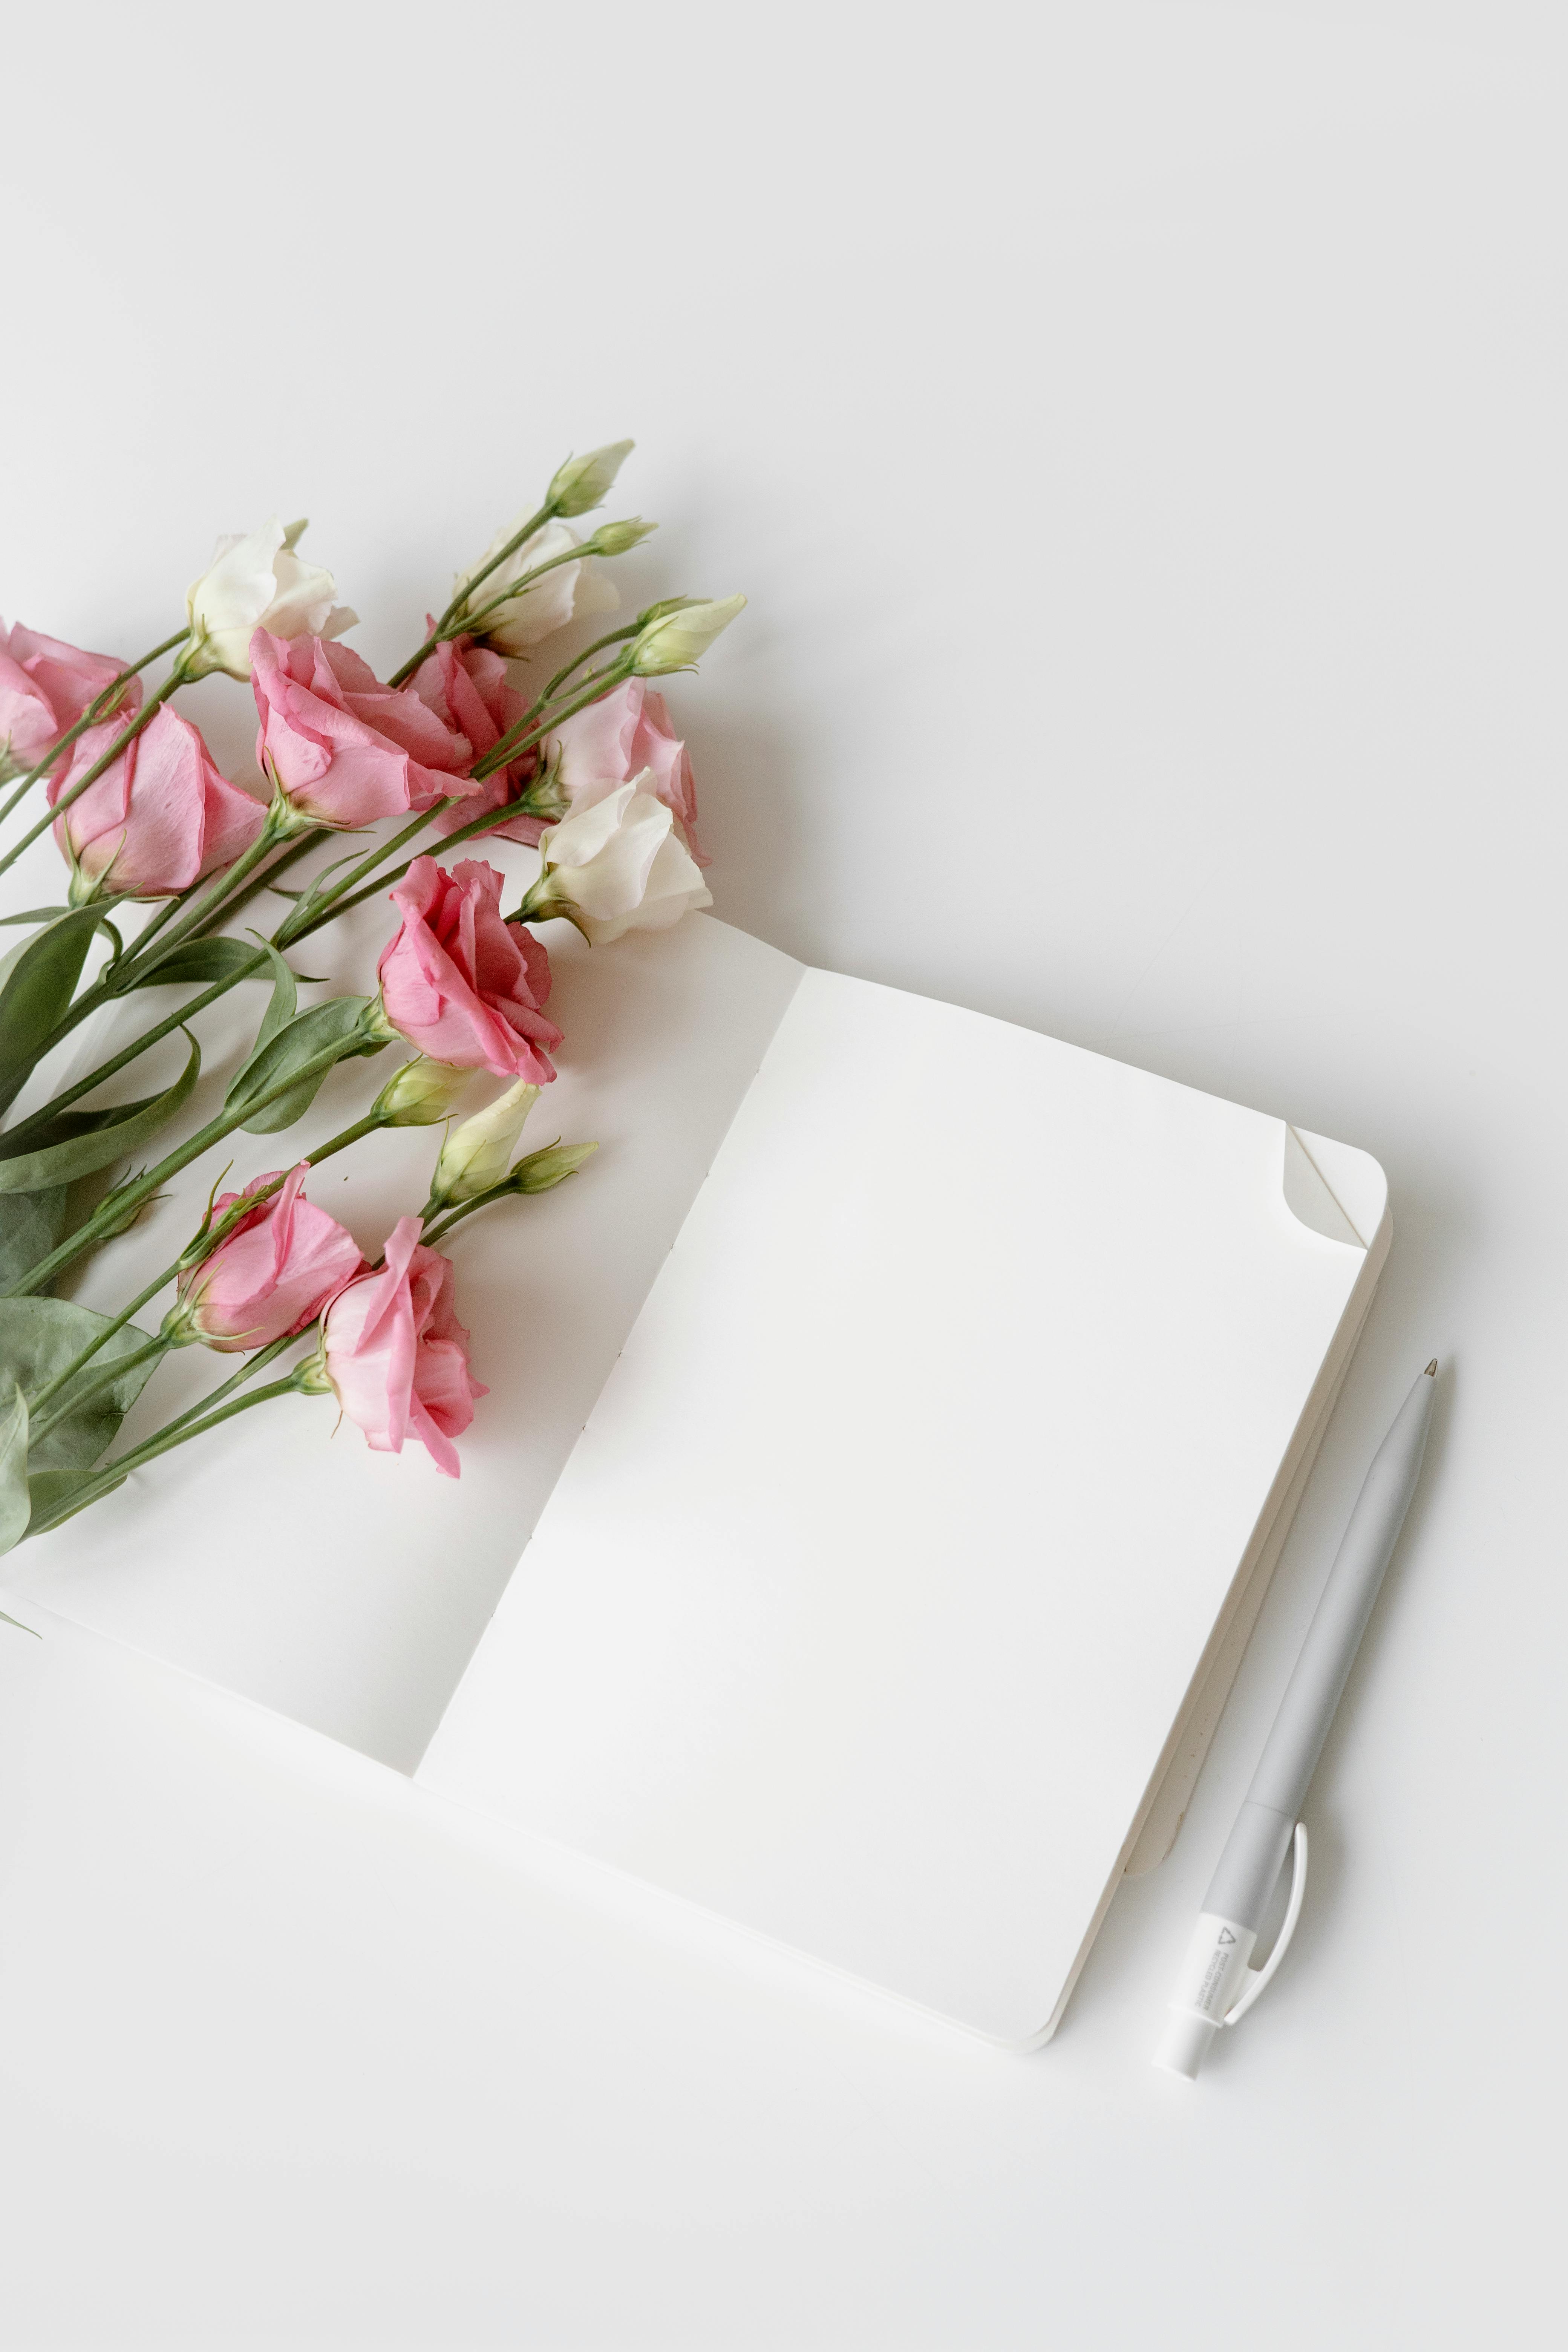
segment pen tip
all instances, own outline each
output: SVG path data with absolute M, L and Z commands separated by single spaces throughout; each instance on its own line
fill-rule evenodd
M 1438 1360 L 1435 1358 L 1426 1366 L 1426 1376 L 1434 1376 L 1437 1373 Z

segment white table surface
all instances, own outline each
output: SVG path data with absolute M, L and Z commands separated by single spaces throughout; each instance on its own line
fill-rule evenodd
M 633 1923 L 368 1761 L 50 1619 L 40 1643 L 0 1626 L 0 2342 L 19 2347 L 1064 2347 L 1542 2345 L 1556 2340 L 1563 2164 L 1563 1404 L 1564 354 L 1561 54 L 1537 19 L 1493 6 L 740 11 L 736 8 L 36 12 L 6 28 L 7 347 L 0 611 L 91 645 L 152 643 L 216 530 L 304 510 L 378 661 L 568 448 L 637 433 L 624 509 L 665 519 L 634 579 L 752 596 L 745 624 L 672 698 L 693 747 L 721 913 L 801 956 L 1030 1023 L 1370 1148 L 1392 1178 L 1394 1253 L 1312 1485 L 1174 1854 L 1118 1899 L 1056 2042 L 1026 2059 L 965 2045 L 816 1979 Z M 1266 2001 L 1189 2091 L 1147 2064 L 1169 1977 L 1376 1433 L 1429 1352 L 1448 1365 L 1425 1488 L 1311 1793 L 1312 1879 L 1297 1945 Z M 226 758 L 246 754 L 244 696 L 214 682 L 198 712 Z

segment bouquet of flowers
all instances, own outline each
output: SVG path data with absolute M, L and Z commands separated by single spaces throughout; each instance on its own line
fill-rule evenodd
M 5 917 L 26 936 L 0 963 L 0 1112 L 28 1103 L 0 1137 L 0 1551 L 113 1492 L 140 1465 L 283 1393 L 331 1394 L 377 1451 L 418 1440 L 448 1475 L 479 1397 L 443 1241 L 481 1209 L 546 1192 L 576 1172 L 595 1146 L 558 1141 L 514 1157 L 563 1036 L 550 1019 L 551 966 L 538 928 L 559 919 L 597 946 L 707 905 L 690 764 L 654 680 L 692 666 L 745 603 L 671 597 L 597 636 L 533 690 L 515 666 L 574 618 L 619 606 L 600 562 L 630 551 L 655 527 L 637 519 L 571 528 L 605 500 L 632 445 L 626 441 L 563 464 L 537 509 L 498 535 L 403 664 L 384 682 L 342 640 L 357 616 L 334 604 L 334 579 L 299 553 L 303 523 L 226 538 L 187 594 L 184 625 L 130 663 L 0 623 L 0 826 L 17 821 L 0 874 L 49 827 L 69 876 L 64 903 Z M 59 1276 L 114 1243 L 199 1158 L 236 1132 L 271 1136 L 305 1121 L 331 1069 L 396 1048 L 404 1057 L 362 1118 L 287 1156 L 291 1165 L 193 1203 L 180 1255 L 110 1315 L 55 1295 Z M 374 1258 L 306 1192 L 311 1170 L 389 1127 L 440 1127 L 426 1195 L 395 1221 Z M 188 682 L 216 672 L 251 685 L 266 800 L 226 777 L 175 698 Z M 309 938 L 316 964 L 346 911 L 385 896 L 395 913 L 373 994 L 331 993 L 302 1005 L 294 953 Z M 201 1015 L 233 990 L 259 982 L 268 995 L 213 1118 L 188 1132 L 184 1113 L 203 1068 Z M 238 1362 L 227 1376 L 134 1446 L 112 1452 L 122 1420 L 170 1351 L 197 1347 Z M 48 1083 L 74 1031 L 136 991 L 180 990 L 180 1003 L 68 1083 Z M 184 1068 L 159 1092 L 105 1102 L 99 1090 L 176 1031 L 186 1040 Z M 502 875 L 480 857 L 439 858 L 489 835 L 537 847 L 538 875 L 508 911 Z M 269 931 L 255 920 L 263 892 L 288 909 Z M 333 854 L 332 835 L 370 833 L 372 845 Z

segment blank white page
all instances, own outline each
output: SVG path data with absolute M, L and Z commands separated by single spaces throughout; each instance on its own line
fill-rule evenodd
M 1362 1268 L 1363 1249 L 1300 1223 L 1283 1197 L 1283 1123 L 1000 1022 L 846 978 L 806 972 L 426 1759 L 419 1778 L 1005 2042 L 1029 2043 L 1049 2030 L 1124 1857 L 1159 1760 Z

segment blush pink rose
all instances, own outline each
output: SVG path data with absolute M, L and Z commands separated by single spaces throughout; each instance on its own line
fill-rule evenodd
M 72 891 L 80 898 L 102 891 L 152 898 L 172 896 L 231 862 L 256 839 L 266 821 L 262 804 L 222 776 L 197 729 L 165 704 L 102 774 L 55 820 L 56 842 L 77 871 Z M 47 782 L 52 805 L 111 747 L 121 729 L 116 723 L 89 728 L 76 740 L 68 764 Z
M 420 1242 L 421 1219 L 405 1215 L 388 1237 L 382 1270 L 368 1271 L 340 1292 L 326 1310 L 323 1330 L 323 1360 L 327 1377 L 345 1413 L 363 1430 L 372 1450 L 398 1453 L 410 1436 L 423 1444 L 442 1473 L 457 1478 L 460 1465 L 453 1440 L 471 1423 L 474 1402 L 488 1392 L 468 1372 L 468 1335 L 457 1321 L 453 1308 L 454 1274 L 450 1260 Z
M 541 749 L 558 757 L 557 780 L 571 810 L 587 787 L 618 786 L 635 777 L 650 779 L 641 786 L 669 808 L 682 828 L 689 852 L 700 866 L 710 863 L 695 840 L 696 794 L 690 761 L 684 742 L 674 735 L 664 697 L 640 679 L 631 679 L 561 724 L 544 741 Z M 498 835 L 534 845 L 551 819 L 523 815 L 501 822 L 489 829 Z M 483 803 L 475 798 L 437 821 L 439 829 L 449 830 L 470 820 Z M 496 777 L 480 786 L 498 808 L 514 795 L 517 786 Z
M 525 700 L 510 683 L 505 658 L 466 635 L 439 645 L 414 674 L 409 686 L 452 731 L 468 738 L 475 761 L 483 758 L 523 713 Z M 427 615 L 427 627 L 434 629 L 433 618 Z
M 502 921 L 500 902 L 503 877 L 485 862 L 463 862 L 447 873 L 429 856 L 420 856 L 391 896 L 403 916 L 402 927 L 382 955 L 378 972 L 386 1019 L 426 1056 L 460 1067 L 489 1069 L 498 1076 L 543 1085 L 556 1076 L 543 1051 L 560 1045 L 563 1034 L 542 1015 L 552 982 L 546 950 L 526 929 Z
M 122 671 L 124 665 L 115 658 L 86 652 L 16 625 L 8 630 L 0 621 L 0 767 L 7 752 L 13 770 L 19 772 L 33 768 Z M 114 707 L 121 719 L 141 707 L 142 688 L 140 678 L 128 679 Z
M 412 689 L 384 687 L 358 655 L 342 644 L 315 637 L 283 639 L 258 628 L 251 641 L 252 684 L 260 717 L 257 757 L 297 811 L 310 822 L 339 828 L 356 828 L 387 816 L 407 816 L 461 787 L 472 761 L 471 745 Z
M 477 763 L 525 712 L 525 699 L 510 683 L 507 663 L 500 655 L 466 635 L 437 647 L 410 683 L 442 718 L 466 734 L 473 746 Z M 538 769 L 537 751 L 531 751 L 472 787 L 463 800 L 434 820 L 437 833 L 445 834 L 468 824 L 484 808 L 503 809 Z M 536 842 L 544 820 L 523 817 L 490 829 L 530 843 Z
M 182 1325 L 205 1344 L 222 1352 L 247 1351 L 299 1331 L 314 1319 L 325 1303 L 363 1269 L 364 1261 L 354 1239 L 332 1217 L 303 1199 L 301 1189 L 310 1163 L 302 1161 L 289 1171 L 279 1191 L 256 1204 L 205 1261 L 179 1277 L 177 1316 Z M 240 1194 L 223 1193 L 215 1205 L 219 1213 L 279 1181 L 277 1174 L 256 1178 Z

